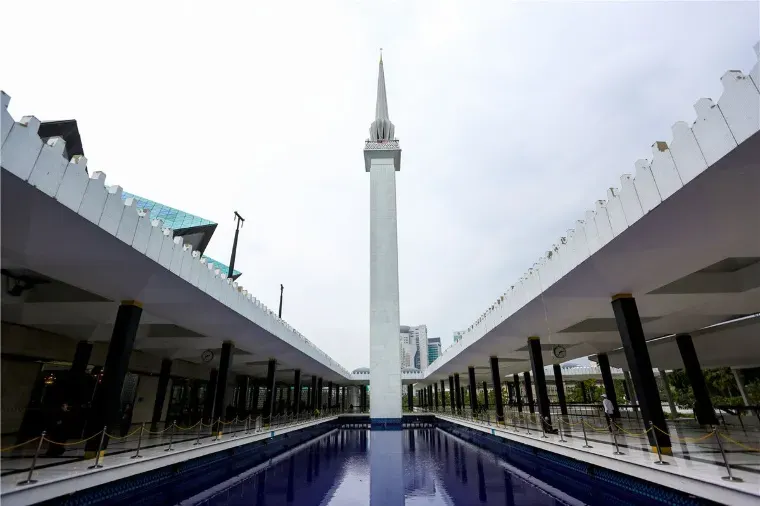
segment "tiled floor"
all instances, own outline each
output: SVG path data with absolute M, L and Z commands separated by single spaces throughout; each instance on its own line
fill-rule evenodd
M 642 434 L 643 428 L 633 423 L 622 423 L 622 428 L 616 436 L 620 455 L 614 455 L 615 447 L 612 435 L 608 429 L 602 427 L 598 420 L 589 419 L 585 426 L 587 443 L 592 448 L 584 448 L 585 443 L 583 429 L 580 420 L 573 419 L 572 426 L 563 423 L 562 435 L 565 442 L 561 442 L 558 434 L 542 434 L 540 427 L 534 423 L 525 424 L 525 420 L 509 419 L 507 426 L 473 420 L 466 417 L 453 417 L 450 412 L 442 416 L 448 419 L 505 431 L 507 437 L 528 438 L 581 452 L 586 452 L 641 465 L 719 485 L 729 487 L 760 496 L 760 432 L 755 428 L 719 428 L 721 442 L 733 476 L 742 480 L 733 482 L 722 479 L 728 475 L 715 434 L 709 435 L 708 431 L 678 423 L 672 423 L 669 428 L 672 444 L 673 456 L 663 456 L 666 466 L 655 464 L 658 459 L 656 454 L 651 452 L 648 438 Z

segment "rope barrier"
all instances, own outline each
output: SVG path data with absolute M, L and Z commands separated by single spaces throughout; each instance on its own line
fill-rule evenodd
M 171 428 L 173 424 L 163 429 L 164 430 L 154 432 L 147 429 L 144 430 L 145 433 L 156 435 L 165 433 L 166 432 Z
M 0 453 L 13 450 L 14 449 L 24 446 L 30 443 L 35 442 L 41 437 L 39 436 L 27 441 L 23 443 L 14 445 L 4 448 L 0 448 Z
M 754 448 L 747 446 L 742 443 L 738 442 L 727 436 L 721 432 L 718 432 L 719 436 L 728 441 L 748 451 L 756 452 L 760 452 L 760 448 Z
M 70 443 L 66 442 L 58 442 L 51 440 L 46 437 L 43 437 L 44 441 L 54 444 L 62 446 L 72 446 L 83 443 L 95 438 L 95 437 L 100 436 L 103 431 L 102 430 L 85 439 L 78 441 Z
M 128 438 L 136 434 L 140 431 L 140 427 L 138 427 L 132 432 L 124 436 L 118 436 L 112 435 L 106 432 L 105 431 L 105 435 L 110 439 L 117 440 L 123 440 Z
M 189 427 L 182 427 L 176 424 L 174 424 L 175 427 L 180 430 L 191 430 L 195 428 L 200 424 L 202 424 L 202 422 L 200 421 L 198 422 L 197 422 L 193 425 Z

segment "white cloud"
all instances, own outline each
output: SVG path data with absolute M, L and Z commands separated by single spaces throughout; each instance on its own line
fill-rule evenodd
M 3 89 L 11 95 L 14 115 L 34 114 L 43 119 L 77 118 L 92 170 L 105 170 L 112 184 L 221 223 L 207 253 L 225 262 L 229 258 L 235 209 L 246 217 L 237 260 L 244 286 L 276 308 L 280 282 L 285 285 L 284 317 L 348 369 L 368 364 L 368 179 L 360 151 L 373 115 L 378 47 L 384 47 L 390 111 L 404 150 L 398 181 L 402 323 L 428 325 L 431 336 L 443 336 L 445 349 L 453 331 L 465 328 L 511 284 L 641 157 L 655 140 L 669 140 L 672 122 L 693 119 L 692 104 L 701 96 L 720 96 L 719 78 L 727 68 L 749 69 L 757 33 L 758 3 L 483 3 L 477 8 L 458 2 L 405 4 L 377 2 L 361 7 L 344 2 L 249 3 L 133 2 L 118 10 L 104 2 L 18 3 L 4 6 Z

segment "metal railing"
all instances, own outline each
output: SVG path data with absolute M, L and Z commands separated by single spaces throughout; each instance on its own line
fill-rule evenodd
M 663 428 L 657 427 L 650 422 L 641 432 L 632 432 L 630 424 L 618 416 L 609 423 L 603 422 L 601 426 L 591 422 L 596 416 L 578 416 L 574 423 L 570 414 L 553 416 L 554 423 L 550 423 L 542 418 L 538 413 L 523 412 L 505 407 L 504 420 L 498 420 L 494 412 L 487 410 L 472 410 L 468 408 L 457 409 L 413 408 L 414 413 L 439 415 L 490 428 L 495 428 L 532 438 L 549 439 L 554 443 L 569 443 L 565 438 L 583 437 L 583 449 L 593 449 L 588 437 L 589 433 L 609 433 L 610 443 L 613 455 L 617 456 L 626 455 L 621 451 L 618 439 L 622 434 L 634 438 L 648 437 L 649 433 L 656 431 L 669 436 L 671 440 L 687 444 L 715 442 L 721 455 L 722 464 L 727 474 L 721 478 L 727 481 L 740 482 L 744 480 L 735 476 L 728 459 L 725 444 L 733 445 L 739 451 L 757 453 L 760 460 L 760 445 L 752 446 L 732 438 L 728 429 L 719 425 L 711 426 L 697 437 L 680 437 L 673 434 L 667 426 Z M 662 458 L 665 454 L 660 446 L 657 436 L 650 438 L 654 441 L 657 458 L 654 464 L 664 466 L 670 463 Z
M 134 452 L 130 459 L 138 460 L 144 457 L 145 450 L 162 447 L 164 452 L 176 451 L 175 444 L 194 442 L 191 447 L 211 444 L 287 428 L 337 416 L 343 411 L 339 409 L 330 409 L 323 412 L 317 410 L 308 413 L 294 414 L 281 414 L 266 418 L 249 416 L 243 419 L 235 418 L 229 421 L 218 418 L 210 423 L 198 422 L 191 426 L 183 427 L 172 421 L 161 431 L 150 431 L 144 422 L 130 432 L 122 436 L 111 433 L 106 426 L 97 432 L 77 441 L 56 441 L 48 431 L 44 431 L 38 436 L 18 444 L 0 448 L 0 453 L 5 457 L 13 457 L 13 461 L 23 461 L 25 457 L 32 459 L 28 469 L 17 469 L 17 473 L 26 472 L 26 478 L 16 484 L 22 486 L 35 483 L 34 474 L 36 470 L 49 467 L 64 465 L 72 461 L 68 460 L 52 465 L 38 466 L 38 461 L 45 449 L 48 455 L 62 456 L 66 451 L 84 451 L 84 455 L 71 455 L 74 461 L 93 459 L 93 465 L 87 467 L 88 471 L 104 467 L 104 448 L 108 447 L 110 455 L 116 455 Z M 87 442 L 98 441 L 97 451 L 90 451 L 87 447 Z

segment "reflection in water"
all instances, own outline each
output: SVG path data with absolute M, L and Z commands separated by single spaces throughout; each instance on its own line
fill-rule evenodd
M 323 436 L 299 449 L 275 458 L 269 467 L 260 471 L 250 471 L 229 488 L 197 496 L 182 504 L 200 504 L 211 506 L 256 506 L 289 504 L 299 506 L 358 505 L 363 506 L 442 505 L 465 506 L 484 504 L 515 506 L 556 504 L 552 497 L 507 471 L 496 456 L 476 448 L 438 429 L 431 428 L 400 431 L 372 431 L 353 429 L 336 430 Z M 474 463 L 477 480 L 468 480 L 468 466 Z
M 405 455 L 402 431 L 391 431 L 378 430 L 370 432 L 371 438 L 369 455 L 370 469 L 370 506 L 404 506 L 405 486 L 405 478 L 404 467 Z

